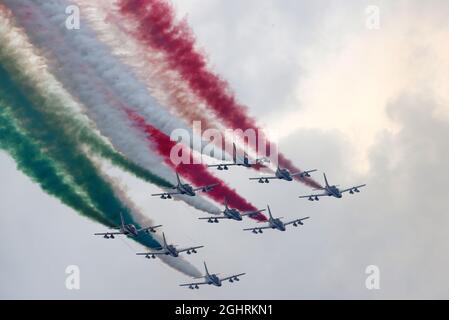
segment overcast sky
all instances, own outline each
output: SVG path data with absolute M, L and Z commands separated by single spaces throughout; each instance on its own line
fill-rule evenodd
M 207 52 L 212 67 L 228 81 L 238 98 L 262 124 L 277 134 L 282 152 L 302 168 L 316 168 L 327 173 L 330 181 L 343 187 L 353 184 L 368 183 L 362 193 L 340 199 L 324 199 L 318 203 L 299 199 L 297 195 L 311 191 L 302 185 L 278 181 L 265 185 L 249 182 L 252 171 L 238 168 L 216 174 L 227 181 L 258 207 L 271 206 L 273 214 L 287 218 L 311 216 L 304 226 L 283 233 L 272 231 L 257 236 L 240 230 L 255 223 L 226 221 L 212 225 L 197 220 L 201 213 L 179 202 L 161 200 L 147 196 L 158 189 L 114 169 L 109 170 L 111 175 L 122 178 L 130 196 L 146 215 L 163 225 L 169 241 L 182 245 L 206 245 L 197 255 L 188 257 L 199 269 L 205 259 L 211 271 L 221 273 L 248 272 L 238 284 L 226 284 L 221 288 L 207 287 L 192 291 L 177 286 L 190 279 L 158 261 L 136 257 L 134 253 L 142 248 L 129 239 L 104 240 L 91 235 L 105 228 L 80 216 L 43 192 L 17 169 L 9 156 L 0 151 L 0 298 L 37 298 L 214 299 L 385 298 L 449 298 L 449 256 L 449 206 L 447 201 L 449 114 L 449 30 L 447 19 L 448 1 L 361 1 L 231 0 L 175 0 L 180 17 L 186 14 L 201 47 Z M 65 267 L 78 264 L 81 272 L 81 290 L 67 290 L 65 286 Z M 380 290 L 368 290 L 365 286 L 365 267 L 376 264 L 380 270 Z M 367 28 L 367 7 L 371 5 L 379 6 L 380 29 Z

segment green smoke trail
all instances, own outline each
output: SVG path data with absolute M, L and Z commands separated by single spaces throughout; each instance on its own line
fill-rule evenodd
M 14 51 L 6 46 L 0 46 L 0 58 L 4 67 L 8 72 L 15 83 L 19 83 L 25 94 L 34 102 L 34 106 L 44 113 L 48 123 L 57 123 L 63 126 L 65 131 L 72 136 L 79 142 L 85 143 L 92 151 L 109 160 L 114 164 L 137 177 L 147 182 L 152 183 L 160 187 L 165 188 L 173 187 L 173 185 L 167 181 L 129 160 L 124 156 L 116 151 L 99 136 L 91 127 L 85 118 L 78 115 L 72 110 L 65 106 L 65 101 L 61 98 L 51 92 L 52 88 L 48 88 L 49 92 L 42 93 L 35 85 L 40 79 L 33 79 L 31 74 L 26 72 L 17 62 L 14 57 Z
M 28 137 L 19 129 L 14 120 L 4 107 L 4 101 L 0 100 L 0 148 L 9 153 L 16 162 L 19 169 L 34 181 L 38 183 L 45 192 L 56 197 L 65 204 L 86 216 L 106 225 L 112 226 L 108 220 L 104 218 L 100 212 L 93 207 L 89 200 L 84 198 L 83 195 L 78 192 L 77 187 L 70 183 L 70 179 L 67 178 L 62 170 L 55 165 L 51 160 L 36 147 L 31 138 Z
M 89 197 L 95 207 L 110 221 L 115 225 L 120 225 L 119 213 L 122 212 L 126 220 L 132 220 L 129 209 L 124 206 L 114 193 L 112 189 L 105 180 L 101 177 L 96 168 L 90 160 L 82 151 L 79 142 L 79 135 L 64 130 L 64 126 L 61 122 L 55 121 L 37 110 L 40 110 L 25 96 L 21 90 L 31 90 L 31 88 L 18 83 L 16 84 L 6 69 L 0 64 L 0 95 L 5 103 L 5 107 L 17 120 L 21 128 L 36 141 L 39 146 L 40 150 L 45 150 L 45 154 L 63 167 L 73 180 Z M 146 234 L 141 234 L 136 240 L 149 247 L 154 248 L 160 248 L 159 243 L 150 236 Z

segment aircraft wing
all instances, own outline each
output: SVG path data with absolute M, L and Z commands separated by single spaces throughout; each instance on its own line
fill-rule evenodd
M 152 256 L 153 255 L 165 255 L 167 251 L 165 250 L 159 250 L 161 251 L 156 251 L 136 253 L 136 255 Z
M 105 235 L 117 235 L 124 234 L 123 232 L 119 231 L 116 231 L 112 232 L 107 232 L 95 233 L 94 235 L 104 236 Z
M 301 222 L 308 219 L 311 217 L 304 217 L 304 218 L 292 220 L 292 221 L 285 222 L 284 225 L 297 224 L 304 224 Z
M 360 185 L 348 188 L 340 191 L 342 193 L 350 191 L 357 192 L 358 192 L 358 189 L 363 187 L 367 185 L 365 184 L 361 185 Z
M 299 175 L 303 177 L 307 177 L 311 176 L 309 174 L 313 172 L 315 172 L 318 170 L 314 169 L 312 170 L 305 171 L 294 173 L 292 173 L 291 176 L 297 176 Z
M 192 247 L 180 249 L 177 250 L 178 252 L 179 253 L 193 250 L 205 247 L 203 246 L 196 246 Z
M 207 167 L 226 167 L 239 165 L 236 163 L 223 163 L 219 164 L 207 165 Z
M 166 196 L 173 195 L 182 194 L 178 191 L 173 191 L 175 192 L 168 192 L 155 194 L 151 194 L 151 196 Z
M 222 215 L 224 216 L 218 216 L 202 217 L 198 218 L 198 219 L 202 220 L 206 220 L 213 219 L 211 220 L 218 219 L 229 219 L 229 217 Z
M 192 190 L 196 191 L 200 191 L 201 190 L 203 192 L 208 192 L 212 190 L 215 186 L 219 185 L 219 183 L 214 183 L 216 184 L 213 184 L 205 186 L 199 187 Z
M 326 193 L 321 193 L 323 194 L 319 194 L 303 195 L 298 197 L 301 198 L 307 198 L 312 199 L 316 197 L 320 197 L 327 196 L 329 195 Z
M 208 284 L 208 282 L 207 281 L 204 281 L 200 282 L 192 283 L 180 284 L 180 286 L 186 286 L 190 287 Z
M 224 281 L 232 279 L 245 275 L 247 273 L 239 273 L 241 274 L 237 274 L 226 277 L 219 279 L 222 281 Z
M 155 226 L 145 227 L 137 230 L 138 232 L 143 231 L 148 231 L 155 232 L 155 229 L 163 226 L 161 225 L 157 225 Z
M 265 177 L 262 176 L 258 177 L 257 178 L 255 177 L 249 178 L 249 180 L 258 180 L 273 179 L 277 179 L 279 178 L 275 176 L 271 176 Z
M 269 225 L 265 225 L 267 226 L 256 227 L 248 228 L 243 229 L 243 231 L 252 231 L 264 229 L 269 229 L 273 228 Z
M 249 212 L 241 213 L 241 216 L 249 216 L 254 215 L 260 213 L 264 211 L 266 211 L 266 209 L 261 209 L 261 210 Z

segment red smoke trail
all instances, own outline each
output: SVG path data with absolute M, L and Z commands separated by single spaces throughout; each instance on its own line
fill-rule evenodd
M 173 9 L 166 0 L 119 0 L 120 9 L 123 14 L 130 15 L 138 20 L 138 28 L 136 36 L 142 42 L 154 49 L 164 52 L 171 67 L 179 72 L 184 81 L 188 83 L 192 91 L 201 98 L 215 111 L 216 115 L 224 121 L 226 125 L 234 129 L 252 129 L 260 131 L 256 124 L 255 120 L 247 115 L 246 108 L 237 102 L 227 83 L 217 75 L 208 70 L 206 58 L 195 49 L 195 39 L 185 19 L 178 24 L 175 20 L 175 14 Z M 279 165 L 295 172 L 302 171 L 293 165 L 291 161 L 279 153 L 278 158 Z M 309 178 L 303 178 L 295 177 L 300 181 L 313 188 L 320 188 L 320 184 Z M 256 149 L 257 146 L 250 146 Z
M 226 196 L 230 206 L 244 212 L 247 211 L 256 211 L 256 208 L 236 193 L 236 191 L 226 186 L 224 182 L 211 174 L 205 166 L 201 164 L 182 164 L 174 165 L 170 158 L 170 153 L 172 149 L 177 143 L 169 139 L 171 138 L 154 127 L 145 122 L 146 121 L 132 110 L 126 109 L 128 117 L 134 122 L 135 126 L 146 133 L 151 141 L 155 146 L 159 154 L 164 157 L 164 162 L 190 181 L 196 186 L 203 186 L 218 183 L 218 185 L 205 194 L 221 204 Z M 265 221 L 268 219 L 260 213 L 252 217 L 259 221 Z M 182 147 L 182 152 L 189 155 L 189 159 L 193 160 L 193 155 L 188 148 Z

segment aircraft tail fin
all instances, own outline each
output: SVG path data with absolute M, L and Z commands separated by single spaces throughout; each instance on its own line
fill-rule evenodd
M 273 218 L 272 215 L 269 205 L 267 205 L 269 215 L 271 219 Z
M 165 234 L 163 231 L 163 237 L 164 247 L 167 247 L 166 236 L 165 238 Z
M 178 172 L 176 172 L 177 182 L 179 187 L 181 184 L 181 182 Z
M 121 224 L 122 228 L 124 228 L 125 224 L 122 212 L 120 210 L 120 214 Z
M 329 184 L 325 173 L 323 173 L 324 178 L 326 186 L 329 186 Z
M 228 208 L 228 200 L 226 196 L 225 195 L 224 201 L 224 205 L 227 210 Z
M 205 270 L 207 275 L 209 275 L 209 272 L 205 261 L 204 264 Z
M 235 163 L 237 163 L 237 152 L 235 143 L 233 143 L 233 153 L 232 155 L 234 164 Z

